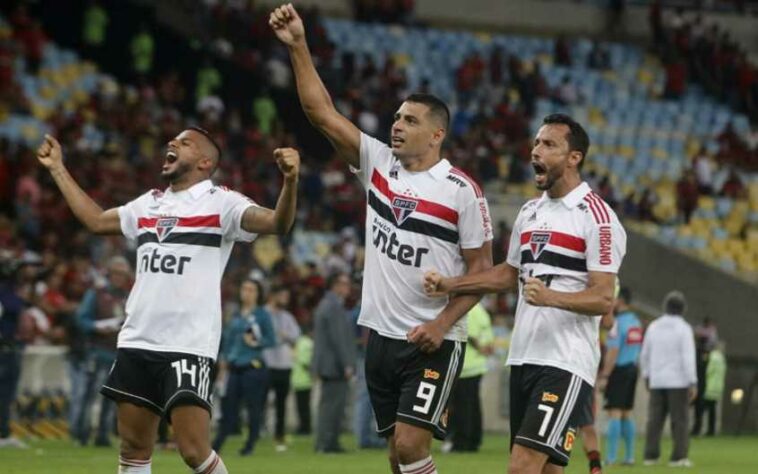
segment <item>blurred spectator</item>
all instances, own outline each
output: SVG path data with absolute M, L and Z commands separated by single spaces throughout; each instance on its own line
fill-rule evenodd
M 554 60 L 555 64 L 562 66 L 571 67 L 572 62 L 569 43 L 566 37 L 560 34 L 555 40 L 554 51 Z
M 682 97 L 686 89 L 687 77 L 686 63 L 679 57 L 677 57 L 667 62 L 664 67 L 666 72 L 663 97 L 670 100 L 676 100 Z
M 107 12 L 100 4 L 99 0 L 91 0 L 84 12 L 82 36 L 82 42 L 85 54 L 97 61 L 101 61 L 103 52 L 102 49 L 104 45 L 109 21 L 109 17 Z
M 314 344 L 310 330 L 305 330 L 297 340 L 294 350 L 294 360 L 291 383 L 295 393 L 298 421 L 297 435 L 310 435 L 312 430 L 311 415 L 312 371 L 313 349 Z
M 694 422 L 691 434 L 695 436 L 699 435 L 701 431 L 703 414 L 705 409 L 706 371 L 710 353 L 715 347 L 718 342 L 718 334 L 716 326 L 709 317 L 705 317 L 702 322 L 694 328 L 696 355 L 697 353 L 696 363 L 698 382 L 698 395 L 694 403 L 695 413 Z
M 592 49 L 588 57 L 587 67 L 591 69 L 606 70 L 610 68 L 610 54 L 606 45 L 599 41 L 593 41 Z
M 493 352 L 493 344 L 494 337 L 490 316 L 482 304 L 478 303 L 467 315 L 468 335 L 464 358 L 464 362 L 459 379 L 452 392 L 450 423 L 448 429 L 448 437 L 443 447 L 443 451 L 470 452 L 475 452 L 479 450 L 483 436 L 480 388 L 482 376 L 488 371 L 487 359 Z
M 269 371 L 269 378 L 268 391 L 273 391 L 275 395 L 275 425 L 274 438 L 277 452 L 287 451 L 285 436 L 286 402 L 290 391 L 291 373 L 294 361 L 293 354 L 294 345 L 302 333 L 293 315 L 286 309 L 290 306 L 291 298 L 291 291 L 288 286 L 276 286 L 270 290 L 266 308 L 271 316 L 276 336 L 276 345 L 265 350 L 263 356 Z
M 686 301 L 684 295 L 676 290 L 666 294 L 663 305 L 664 314 L 652 322 L 645 333 L 640 360 L 641 373 L 650 392 L 646 438 L 644 453 L 645 462 L 649 464 L 657 462 L 660 456 L 660 440 L 666 417 L 670 414 L 673 445 L 669 466 L 692 467 L 688 458 L 689 442 L 688 406 L 695 399 L 697 392 L 696 357 L 692 327 L 685 321 Z
M 693 159 L 693 167 L 697 181 L 699 193 L 702 195 L 712 195 L 714 191 L 713 188 L 713 165 L 707 154 L 705 147 L 703 145 Z
M 132 57 L 132 70 L 138 80 L 149 77 L 152 71 L 155 45 L 153 37 L 146 24 L 142 24 L 139 31 L 132 39 L 130 45 L 130 50 Z
M 710 353 L 706 371 L 705 398 L 705 406 L 704 410 L 708 416 L 708 426 L 706 436 L 714 436 L 716 431 L 718 408 L 718 404 L 722 397 L 724 389 L 724 385 L 727 367 L 726 360 L 723 351 L 723 343 L 719 342 Z M 699 431 L 693 434 L 700 435 Z
M 77 388 L 71 393 L 78 395 L 70 399 L 73 423 L 70 428 L 71 436 L 84 446 L 88 444 L 91 430 L 90 414 L 98 389 L 104 384 L 110 370 L 116 359 L 116 348 L 117 336 L 125 317 L 125 305 L 132 283 L 131 266 L 123 256 L 112 257 L 108 264 L 106 279 L 102 287 L 88 289 L 76 313 L 76 323 L 87 340 L 85 360 L 78 366 L 82 373 L 74 379 L 83 386 Z M 99 423 L 95 441 L 95 446 L 110 446 L 109 433 L 114 425 L 114 402 L 104 397 L 100 397 Z
M 262 284 L 253 280 L 243 280 L 239 287 L 239 309 L 224 329 L 220 355 L 220 367 L 223 374 L 219 374 L 219 380 L 226 379 L 222 405 L 222 417 L 221 424 L 213 443 L 213 449 L 219 453 L 227 436 L 233 433 L 240 411 L 240 404 L 244 405 L 248 416 L 247 437 L 239 454 L 244 456 L 251 454 L 258 439 L 265 403 L 269 373 L 263 357 L 263 350 L 272 347 L 276 344 L 276 336 L 270 313 L 263 307 L 264 298 Z
M 694 172 L 691 170 L 687 170 L 677 183 L 676 188 L 677 207 L 685 223 L 689 224 L 692 214 L 698 206 L 699 193 L 697 183 Z
M 15 275 L 17 262 L 13 262 L 11 254 L 3 250 L 0 260 L 0 307 L 2 311 L 2 317 L 0 317 L 0 447 L 26 447 L 23 442 L 11 436 L 10 425 L 11 407 L 16 398 L 16 391 L 21 371 L 21 361 L 23 346 L 22 342 L 19 338 L 20 333 L 19 329 L 22 314 L 25 303 L 20 294 Z
M 319 404 L 315 451 L 325 453 L 340 453 L 345 451 L 338 441 L 346 408 L 349 382 L 355 373 L 354 337 L 348 321 L 349 317 L 344 303 L 350 294 L 352 283 L 348 273 L 332 273 L 327 280 L 327 292 L 314 311 L 314 338 L 313 371 L 321 382 L 321 394 Z
M 656 203 L 656 199 L 655 196 L 650 188 L 645 187 L 642 191 L 640 198 L 637 205 L 638 218 L 642 221 L 656 222 L 657 220 L 654 214 L 653 209 Z
M 222 85 L 222 77 L 220 73 L 209 58 L 205 58 L 201 67 L 198 69 L 196 83 L 195 99 L 197 104 L 207 97 L 216 95 L 218 90 Z
M 742 199 L 746 197 L 747 191 L 739 175 L 733 167 L 729 172 L 729 174 L 721 189 L 720 194 L 722 196 L 734 199 Z
M 278 118 L 276 104 L 268 94 L 264 93 L 256 98 L 253 104 L 253 115 L 256 121 L 258 128 L 262 134 L 269 135 L 272 133 L 274 125 Z

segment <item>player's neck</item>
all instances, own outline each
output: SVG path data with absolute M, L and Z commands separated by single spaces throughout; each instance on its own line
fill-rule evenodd
M 244 314 L 248 314 L 252 312 L 255 308 L 255 305 L 253 304 L 249 305 L 241 305 L 241 313 Z
M 402 158 L 401 157 L 400 161 L 404 169 L 409 172 L 421 172 L 429 170 L 437 164 L 441 159 L 439 153 L 431 152 L 427 154 Z
M 203 176 L 198 177 L 194 176 L 190 177 L 185 177 L 183 176 L 178 179 L 170 183 L 170 187 L 171 191 L 175 193 L 186 190 L 208 178 Z
M 548 197 L 552 199 L 560 199 L 566 196 L 582 183 L 581 178 L 577 173 L 572 173 L 570 174 L 565 174 L 561 179 L 557 180 L 549 190 L 547 190 Z

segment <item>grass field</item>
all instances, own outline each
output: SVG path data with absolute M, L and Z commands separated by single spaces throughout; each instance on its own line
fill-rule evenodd
M 223 458 L 231 473 L 295 474 L 300 473 L 348 473 L 388 474 L 385 452 L 376 450 L 354 451 L 339 455 L 317 455 L 312 452 L 312 438 L 292 438 L 289 451 L 277 454 L 269 439 L 262 439 L 252 456 L 243 458 L 236 454 L 242 439 L 234 436 L 224 447 Z M 5 474 L 96 474 L 117 472 L 117 450 L 113 448 L 78 447 L 68 441 L 38 441 L 30 443 L 29 449 L 0 449 L 0 473 Z M 702 474 L 741 473 L 758 473 L 758 437 L 720 437 L 707 439 L 693 439 L 689 455 L 696 466 L 686 472 Z M 468 474 L 505 473 L 507 462 L 507 436 L 486 436 L 481 452 L 474 454 L 442 454 L 435 448 L 434 458 L 441 473 L 463 473 Z M 172 451 L 161 451 L 154 454 L 152 472 L 158 474 L 184 474 L 188 472 L 177 453 Z M 609 467 L 606 472 L 625 474 L 653 474 L 673 471 L 663 463 L 659 466 Z M 586 461 L 578 443 L 567 473 L 576 474 L 587 472 Z M 344 447 L 354 449 L 353 438 L 345 437 Z M 670 443 L 666 441 L 663 448 L 664 457 L 670 453 Z M 641 439 L 638 443 L 638 463 L 641 458 Z

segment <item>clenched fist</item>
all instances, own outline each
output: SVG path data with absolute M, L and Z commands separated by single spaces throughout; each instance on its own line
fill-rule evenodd
M 525 279 L 522 292 L 527 303 L 534 306 L 550 306 L 549 299 L 551 291 L 541 279 L 532 277 L 529 277 Z
M 303 41 L 305 37 L 304 26 L 302 21 L 292 4 L 288 3 L 276 8 L 270 15 L 269 24 L 274 31 L 278 39 L 289 46 L 293 46 Z
M 278 148 L 273 152 L 278 166 L 286 180 L 292 181 L 298 179 L 300 164 L 300 156 L 297 150 L 290 148 Z
M 51 169 L 62 164 L 62 159 L 63 157 L 61 147 L 58 141 L 50 135 L 46 134 L 43 143 L 38 148 L 37 153 L 37 157 L 40 163 L 48 169 Z
M 446 295 L 449 292 L 445 285 L 445 278 L 436 271 L 432 270 L 425 273 L 423 287 L 424 285 L 424 290 L 427 296 L 434 297 L 438 297 Z

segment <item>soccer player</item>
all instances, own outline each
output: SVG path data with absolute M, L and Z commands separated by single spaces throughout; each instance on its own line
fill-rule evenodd
M 634 455 L 635 425 L 632 416 L 638 373 L 638 365 L 643 337 L 643 329 L 639 318 L 631 309 L 631 291 L 625 287 L 620 290 L 616 303 L 616 320 L 607 340 L 607 354 L 598 381 L 599 388 L 605 391 L 605 408 L 608 412 L 609 418 L 607 429 L 607 464 L 613 464 L 617 461 L 618 443 L 620 437 L 624 439 L 625 447 L 624 465 L 634 465 Z
M 37 158 L 49 171 L 75 216 L 91 231 L 97 234 L 122 234 L 137 245 L 136 279 L 126 305 L 126 319 L 118 337 L 117 359 L 101 392 L 117 402 L 118 431 L 121 437 L 119 474 L 147 474 L 151 473 L 151 457 L 159 422 L 164 415 L 173 425 L 179 450 L 184 462 L 198 474 L 227 474 L 223 461 L 210 447 L 211 390 L 221 333 L 220 280 L 235 241 L 253 241 L 259 233 L 286 233 L 294 222 L 300 155 L 293 149 L 276 149 L 274 155 L 285 180 L 275 210 L 265 209 L 241 194 L 213 184 L 210 179 L 220 160 L 220 149 L 208 133 L 200 128 L 188 128 L 169 142 L 161 175 L 170 184 L 165 191 L 153 190 L 122 206 L 104 211 L 80 187 L 65 168 L 60 143 L 48 134 L 38 149 Z
M 444 277 L 435 270 L 425 275 L 425 289 L 428 294 L 477 294 L 502 291 L 520 284 L 520 293 L 508 362 L 510 367 L 511 447 L 509 473 L 559 473 L 567 465 L 576 434 L 576 405 L 581 406 L 591 394 L 599 363 L 598 329 L 600 316 L 610 311 L 614 295 L 615 277 L 625 252 L 626 234 L 613 211 L 581 180 L 580 171 L 589 147 L 589 139 L 582 126 L 566 115 L 557 114 L 546 117 L 536 135 L 531 154 L 537 188 L 544 191 L 541 197 L 527 202 L 521 209 L 514 224 L 507 260 L 484 272 L 460 277 Z
M 476 183 L 439 155 L 449 126 L 449 113 L 445 104 L 432 95 L 412 94 L 397 110 L 391 130 L 390 146 L 365 134 L 336 110 L 314 66 L 306 42 L 303 23 L 292 5 L 284 5 L 272 11 L 269 21 L 276 35 L 288 48 L 296 79 L 298 92 L 306 116 L 334 145 L 339 155 L 353 170 L 365 188 L 368 202 L 366 224 L 366 257 L 359 324 L 370 329 L 366 353 L 366 379 L 380 434 L 388 439 L 390 465 L 393 473 L 437 473 L 430 451 L 431 437 L 444 438 L 446 427 L 446 404 L 461 368 L 466 336 L 465 315 L 481 297 L 469 295 L 444 298 L 429 298 L 424 293 L 422 277 L 426 269 L 441 268 L 454 276 L 491 267 L 491 223 L 487 203 Z

